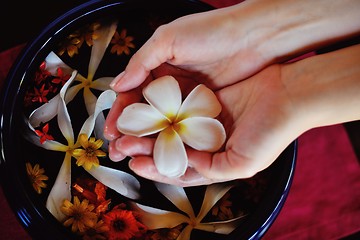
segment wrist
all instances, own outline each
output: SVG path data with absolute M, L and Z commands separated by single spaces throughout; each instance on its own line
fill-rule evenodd
M 306 131 L 312 128 L 330 125 L 352 121 L 360 119 L 360 99 L 359 95 L 360 91 L 360 70 L 359 66 L 360 58 L 360 44 L 325 54 L 315 56 L 293 63 L 283 65 L 281 72 L 281 78 L 288 94 L 292 107 L 294 120 L 298 126 L 300 126 L 302 132 Z
M 358 10 L 360 7 L 360 1 L 356 0 L 347 0 L 343 1 L 333 0 L 320 0 L 316 1 L 308 0 L 297 1 L 281 0 L 266 1 L 262 0 L 249 0 L 237 5 L 237 9 L 234 9 L 238 27 L 245 28 L 242 32 L 246 34 L 247 41 L 248 47 L 256 51 L 257 54 L 261 56 L 266 64 L 277 62 L 283 62 L 308 52 L 310 52 L 344 39 L 354 36 L 360 33 L 360 16 Z

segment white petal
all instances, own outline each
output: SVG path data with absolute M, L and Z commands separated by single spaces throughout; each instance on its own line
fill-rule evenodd
M 185 147 L 180 137 L 172 128 L 171 126 L 166 129 L 161 131 L 155 142 L 153 156 L 155 165 L 160 174 L 169 177 L 178 177 L 184 174 L 187 168 L 188 164 L 187 153 L 186 155 Z
M 88 68 L 88 80 L 92 80 L 97 69 L 112 38 L 116 30 L 117 25 L 116 21 L 110 25 L 104 26 L 103 26 L 94 33 L 98 36 L 100 36 L 98 38 L 93 40 L 93 44 L 91 52 L 91 55 Z
M 70 189 L 71 183 L 71 155 L 66 152 L 65 157 L 56 179 L 54 184 L 47 199 L 46 204 L 47 209 L 54 215 L 56 219 L 62 222 L 65 216 L 61 211 L 60 208 L 62 206 L 65 199 L 71 201 L 71 187 Z
M 206 189 L 206 190 L 201 208 L 197 217 L 198 220 L 201 221 L 215 204 L 233 187 L 233 185 L 228 183 L 218 183 L 216 184 L 208 185 Z
M 30 114 L 29 119 L 29 123 L 32 127 L 36 127 L 40 126 L 41 123 L 44 123 L 49 121 L 56 116 L 58 108 L 58 104 L 61 99 L 60 100 L 60 95 L 58 94 L 47 102 L 36 109 Z
M 88 137 L 92 134 L 95 124 L 97 118 L 100 113 L 104 110 L 111 108 L 112 105 L 116 98 L 116 93 L 112 90 L 107 90 L 100 94 L 96 102 L 95 107 L 94 113 L 88 117 L 88 118 L 84 123 L 78 135 L 82 134 L 86 134 Z M 99 126 L 99 128 L 103 128 L 103 126 Z
M 230 234 L 235 228 L 239 226 L 240 221 L 242 217 L 241 217 L 226 221 L 217 222 L 207 223 L 201 223 L 195 226 L 195 229 L 222 234 Z
M 187 213 L 190 218 L 196 217 L 195 216 L 193 209 L 187 196 L 184 190 L 184 188 L 178 186 L 166 184 L 158 182 L 154 183 L 158 190 L 168 199 L 179 209 L 184 212 Z
M 46 58 L 45 57 L 46 67 L 45 69 L 50 72 L 53 76 L 56 76 L 57 74 L 57 69 L 60 68 L 62 69 L 64 74 L 71 74 L 73 71 L 73 69 L 71 68 L 62 61 L 54 52 L 50 52 Z
M 73 100 L 74 98 L 77 94 L 83 87 L 81 84 L 77 84 L 67 89 L 65 96 L 65 102 L 66 104 Z
M 89 170 L 87 170 L 92 176 L 105 185 L 110 188 L 122 195 L 129 198 L 134 199 L 138 199 L 140 196 L 139 192 L 140 184 L 138 180 L 133 176 L 125 172 L 115 169 L 103 166 L 97 166 L 99 167 L 94 167 Z
M 152 134 L 160 131 L 168 126 L 168 120 L 161 113 L 151 106 L 147 104 L 141 103 L 135 103 L 126 107 L 123 111 L 119 117 L 117 121 L 117 127 L 119 131 L 125 134 L 131 135 L 135 136 L 140 137 Z
M 173 120 L 176 116 L 181 105 L 182 97 L 180 88 L 178 82 L 171 76 L 164 76 L 149 83 L 143 90 L 143 94 L 146 100 L 154 107 L 158 110 L 164 115 Z
M 91 87 L 91 88 L 96 89 L 102 91 L 104 91 L 110 89 L 110 88 L 109 84 L 111 83 L 114 78 L 115 77 L 101 77 L 103 78 L 96 79 L 96 80 L 92 82 Z
M 83 91 L 85 104 L 88 114 L 90 115 L 93 114 L 97 100 L 97 98 L 91 91 L 89 87 L 84 87 L 84 93 Z
M 191 233 L 194 227 L 193 226 L 189 224 L 189 225 L 186 226 L 179 235 L 176 240 L 189 240 L 191 235 Z
M 62 95 L 58 94 L 47 102 L 36 109 L 30 114 L 29 119 L 29 124 L 33 127 L 37 127 L 42 123 L 48 122 L 49 121 L 57 115 L 59 102 L 64 100 L 62 99 L 64 95 Z M 73 71 L 70 79 L 64 85 L 61 90 L 63 94 L 66 92 L 73 81 L 77 73 L 77 71 Z
M 58 125 L 62 134 L 66 139 L 68 143 L 69 146 L 72 146 L 74 143 L 74 135 L 70 117 L 67 108 L 64 98 L 66 91 L 71 83 L 70 81 L 67 81 L 64 85 L 60 91 L 60 101 L 58 101 L 58 105 L 57 109 L 58 113 L 57 117 Z
M 218 116 L 222 109 L 221 105 L 213 91 L 208 88 L 204 85 L 200 84 L 191 91 L 182 104 L 178 114 L 178 120 L 181 120 L 185 118 L 190 117 L 198 116 L 214 118 L 214 117 Z
M 216 152 L 222 146 L 225 141 L 226 137 L 226 133 L 224 128 L 222 124 L 218 120 L 210 118 L 204 117 L 194 117 L 190 118 L 187 118 L 177 124 L 179 127 L 177 131 L 181 138 L 184 143 L 197 150 L 202 151 Z
M 149 229 L 172 228 L 180 224 L 184 223 L 189 222 L 189 218 L 184 215 L 180 213 L 167 211 L 147 206 L 142 205 L 137 203 L 132 204 L 132 205 L 136 212 L 140 213 L 142 223 L 144 223 Z
M 105 122 L 106 120 L 103 112 L 100 112 L 97 117 L 95 121 L 95 124 L 93 132 L 96 139 L 102 139 L 104 142 L 101 148 L 107 152 L 108 152 L 108 149 L 109 141 L 105 138 L 104 134 L 104 130 Z

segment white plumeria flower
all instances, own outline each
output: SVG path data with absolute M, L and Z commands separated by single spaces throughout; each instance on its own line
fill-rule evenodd
M 204 218 L 215 204 L 234 186 L 229 183 L 220 183 L 209 185 L 207 186 L 200 211 L 196 216 L 193 209 L 193 208 L 183 188 L 178 186 L 159 183 L 155 183 L 155 184 L 159 191 L 177 207 L 182 213 L 178 212 L 173 212 L 155 208 L 137 203 L 132 203 L 135 210 L 140 213 L 142 222 L 150 229 L 172 228 L 184 223 L 187 224 L 178 237 L 177 240 L 189 240 L 192 230 L 195 229 L 222 234 L 228 234 L 238 226 L 240 219 L 246 215 L 237 216 L 229 220 L 212 222 L 202 222 Z
M 202 83 L 193 89 L 182 103 L 182 97 L 181 90 L 176 79 L 171 76 L 164 76 L 153 81 L 146 86 L 143 90 L 144 97 L 149 104 L 143 103 L 135 103 L 125 108 L 117 120 L 117 127 L 121 133 L 141 137 L 153 134 L 159 132 L 154 147 L 153 156 L 155 165 L 160 173 L 168 177 L 178 177 L 185 173 L 188 166 L 188 161 L 184 143 L 197 150 L 202 151 L 215 152 L 222 146 L 226 138 L 225 130 L 221 122 L 214 118 L 220 114 L 222 108 L 221 105 L 213 92 Z
M 63 144 L 54 140 L 48 140 L 41 144 L 38 137 L 34 132 L 34 128 L 29 122 L 29 126 L 32 131 L 29 135 L 26 136 L 30 141 L 38 146 L 48 150 L 65 152 L 65 156 L 55 182 L 51 190 L 46 203 L 47 208 L 59 221 L 63 220 L 65 216 L 60 209 L 65 199 L 71 200 L 71 165 L 72 151 L 80 146 L 80 143 L 74 139 L 74 134 L 69 113 L 66 107 L 65 99 L 65 93 L 72 81 L 68 80 L 60 91 L 58 105 L 56 106 L 57 112 L 57 119 L 60 131 L 67 141 L 67 144 Z M 100 166 L 91 168 L 90 170 L 84 169 L 89 172 L 92 176 L 105 185 L 119 193 L 127 197 L 134 199 L 139 198 L 139 194 L 140 184 L 135 177 L 125 172 L 100 165 Z M 78 134 L 85 134 L 89 137 L 92 133 L 95 125 L 95 120 L 102 111 L 110 108 L 115 100 L 116 96 L 115 92 L 111 90 L 107 90 L 100 95 L 96 103 L 94 113 L 87 118 Z
M 110 25 L 106 25 L 96 30 L 96 35 L 100 37 L 93 40 L 93 43 L 88 68 L 88 76 L 85 77 L 78 73 L 74 77 L 74 83 L 79 82 L 70 87 L 69 85 L 67 90 L 66 88 L 65 102 L 67 105 L 77 94 L 82 88 L 86 108 L 89 115 L 93 114 L 97 100 L 97 97 L 92 93 L 91 89 L 103 91 L 110 89 L 109 83 L 115 78 L 113 77 L 102 77 L 97 79 L 93 79 L 95 74 L 115 31 L 116 31 L 117 23 L 115 22 Z M 33 126 L 37 126 L 41 123 L 39 118 L 48 121 L 55 117 L 57 113 L 55 106 L 57 106 L 60 100 L 59 95 L 57 95 L 47 103 L 42 105 L 32 113 L 29 119 Z M 71 73 L 75 71 L 63 62 L 54 52 L 50 52 L 45 61 L 47 70 L 55 76 L 56 72 L 59 67 L 66 73 Z M 104 139 L 104 148 L 107 148 L 108 142 L 103 136 L 103 129 L 100 127 L 95 127 L 94 132 L 96 137 Z M 98 126 L 104 126 L 105 120 L 103 113 L 100 113 L 96 121 Z

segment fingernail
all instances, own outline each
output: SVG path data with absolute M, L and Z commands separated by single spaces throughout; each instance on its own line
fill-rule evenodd
M 110 87 L 113 89 L 115 87 L 125 74 L 125 71 L 122 72 L 114 78 L 112 82 L 110 83 Z

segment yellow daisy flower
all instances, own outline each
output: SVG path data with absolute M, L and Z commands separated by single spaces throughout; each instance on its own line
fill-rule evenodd
M 66 220 L 62 223 L 67 227 L 71 226 L 72 232 L 76 232 L 85 233 L 86 230 L 95 226 L 97 222 L 97 216 L 95 212 L 91 212 L 94 210 L 95 206 L 88 203 L 90 202 L 86 199 L 80 202 L 79 198 L 76 196 L 73 197 L 73 203 L 66 199 L 60 209 L 61 209 L 62 213 L 66 215 Z
M 89 140 L 86 134 L 80 134 L 79 139 L 80 144 L 83 148 L 74 149 L 72 152 L 72 156 L 76 158 L 77 160 L 76 164 L 79 166 L 83 166 L 86 170 L 90 170 L 93 166 L 97 167 L 99 166 L 99 162 L 98 157 L 102 157 L 106 156 L 106 153 L 99 149 L 102 145 L 104 141 L 101 139 L 95 140 L 94 136 L 93 138 L 92 136 Z
M 41 194 L 42 192 L 42 188 L 48 187 L 46 183 L 43 182 L 49 178 L 45 175 L 44 174 L 45 172 L 43 168 L 40 168 L 39 164 L 35 164 L 34 168 L 29 162 L 27 164 L 26 162 L 26 167 L 27 173 L 29 177 L 33 187 L 38 194 Z

